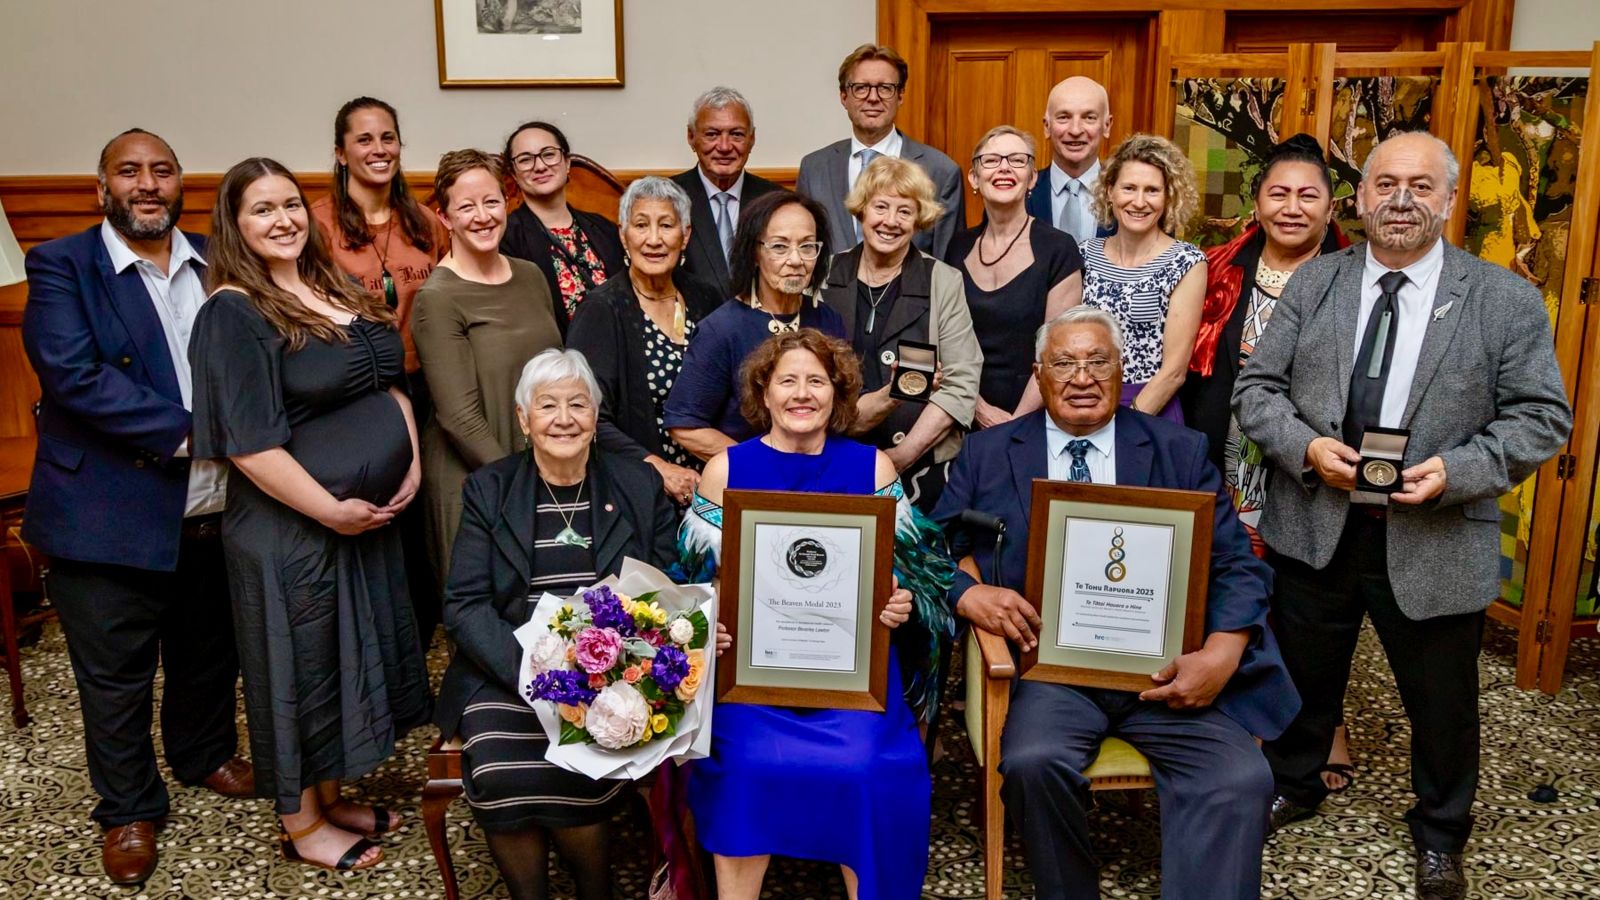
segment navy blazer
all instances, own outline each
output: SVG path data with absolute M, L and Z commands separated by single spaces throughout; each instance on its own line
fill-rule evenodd
M 1038 171 L 1038 177 L 1033 188 L 1029 190 L 1025 200 L 1025 208 L 1029 215 L 1054 227 L 1056 223 L 1051 201 L 1054 191 L 1051 183 L 1053 167 L 1048 165 Z M 1097 224 L 1095 237 L 1102 238 L 1108 237 L 1117 231 L 1114 221 L 1111 225 Z
M 1182 426 L 1123 407 L 1116 411 L 1115 460 L 1117 484 L 1207 491 L 1216 494 L 1206 618 L 1206 633 L 1252 629 L 1255 633 L 1234 675 L 1215 702 L 1218 708 L 1258 738 L 1271 739 L 1281 734 L 1300 709 L 1300 698 L 1283 663 L 1266 618 L 1273 574 L 1266 563 L 1254 555 L 1217 469 L 1208 461 L 1205 436 Z M 999 517 L 1007 524 L 999 576 L 1004 587 L 1024 591 L 1033 479 L 1048 477 L 1044 410 L 1038 410 L 1011 422 L 970 434 L 950 470 L 948 483 L 933 516 L 945 529 L 955 559 L 971 555 L 986 578 L 992 570 L 995 536 L 970 530 L 959 521 L 961 511 L 973 508 Z M 950 595 L 952 604 L 977 581 L 958 570 Z
M 176 371 L 159 316 L 135 266 L 115 273 L 98 223 L 86 231 L 36 246 L 25 257 L 29 294 L 23 313 L 22 333 L 25 350 L 42 387 L 38 418 L 38 447 L 21 535 L 49 556 L 160 571 L 175 571 L 188 487 L 189 459 L 173 457 L 191 431 L 191 413 L 184 407 Z M 184 233 L 196 252 L 204 255 L 204 238 Z

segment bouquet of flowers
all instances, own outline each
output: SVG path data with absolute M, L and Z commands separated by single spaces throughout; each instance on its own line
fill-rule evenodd
M 516 632 L 524 648 L 520 689 L 523 697 L 538 711 L 551 742 L 549 761 L 594 777 L 639 777 L 667 757 L 705 755 L 695 747 L 709 744 L 709 702 L 698 702 L 714 656 L 709 649 L 712 615 L 708 586 L 676 586 L 652 568 L 628 559 L 620 578 L 609 578 L 571 598 L 542 596 L 529 623 Z

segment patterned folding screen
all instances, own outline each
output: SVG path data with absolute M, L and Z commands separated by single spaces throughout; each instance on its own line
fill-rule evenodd
M 1482 114 L 1470 170 L 1465 249 L 1524 276 L 1540 288 L 1553 324 L 1562 304 L 1577 298 L 1562 298 L 1588 78 L 1486 76 L 1478 89 Z M 1530 478 L 1502 499 L 1502 597 L 1510 603 L 1521 604 L 1536 478 Z M 1595 615 L 1595 512 L 1592 504 L 1585 534 L 1585 554 L 1577 599 L 1577 616 Z
M 1199 214 L 1191 224 L 1186 238 L 1204 248 L 1224 242 L 1237 235 L 1248 221 L 1254 201 L 1248 189 L 1266 152 L 1278 141 L 1279 106 L 1284 92 L 1284 81 L 1274 78 L 1192 78 L 1181 81 L 1173 135 L 1176 143 L 1184 150 L 1195 169 L 1201 202 Z
M 1439 82 L 1438 76 L 1382 76 L 1378 77 L 1336 77 L 1329 140 L 1332 172 L 1335 184 L 1335 220 L 1353 242 L 1364 238 L 1364 228 L 1356 211 L 1355 188 L 1360 179 L 1360 170 L 1375 143 L 1396 132 L 1428 130 L 1433 97 Z

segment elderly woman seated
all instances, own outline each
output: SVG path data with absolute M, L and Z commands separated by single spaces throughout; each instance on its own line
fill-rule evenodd
M 893 900 L 920 898 L 928 854 L 931 782 L 918 726 L 919 715 L 930 717 L 937 700 L 941 654 L 955 627 L 944 593 L 955 572 L 938 531 L 905 501 L 892 462 L 880 451 L 842 436 L 854 420 L 861 373 L 849 346 L 812 328 L 769 337 L 747 360 L 742 373 L 742 411 L 761 434 L 729 448 L 708 462 L 680 539 L 683 566 L 699 580 L 712 576 L 720 553 L 723 491 L 729 489 L 888 495 L 898 499 L 894 570 L 896 587 L 880 617 L 893 631 L 886 712 L 781 708 L 747 703 L 718 706 L 710 756 L 693 764 L 687 795 L 701 844 L 714 855 L 720 897 L 755 900 L 771 853 L 839 863 L 851 898 Z M 719 653 L 732 642 L 719 624 Z
M 516 694 L 521 649 L 512 632 L 527 621 L 534 599 L 547 592 L 569 595 L 618 570 L 626 556 L 664 567 L 673 561 L 676 513 L 657 472 L 642 460 L 610 453 L 595 444 L 600 391 L 583 356 L 575 351 L 548 349 L 527 362 L 515 389 L 518 422 L 532 449 L 482 467 L 467 478 L 444 602 L 444 623 L 457 648 L 441 686 L 435 717 L 444 735 L 462 737 L 462 780 L 467 798 L 513 899 L 547 898 L 548 839 L 552 837 L 575 879 L 580 900 L 610 900 L 606 824 L 629 783 L 621 780 L 598 782 L 545 762 L 547 742 L 534 710 Z
M 575 316 L 568 332 L 568 347 L 584 353 L 602 390 L 598 441 L 606 450 L 650 463 L 662 477 L 667 492 L 681 504 L 687 504 L 703 462 L 678 444 L 663 425 L 666 399 L 683 366 L 686 352 L 701 322 L 724 301 L 717 288 L 690 275 L 680 266 L 691 236 L 689 196 L 675 182 L 658 176 L 647 176 L 632 182 L 620 200 L 619 218 L 626 277 L 614 278 L 592 291 Z
M 912 236 L 938 222 L 941 210 L 932 181 L 917 163 L 883 156 L 867 166 L 846 198 L 846 207 L 859 220 L 863 243 L 834 257 L 823 293 L 824 301 L 842 317 L 849 340 L 860 361 L 864 384 L 852 432 L 882 450 L 901 476 L 912 502 L 924 511 L 931 510 L 943 487 L 947 466 L 960 448 L 962 434 L 972 424 L 984 356 L 973 328 L 960 271 L 912 247 Z M 939 369 L 924 400 L 912 401 L 891 397 L 891 379 L 895 378 L 903 341 L 935 346 Z

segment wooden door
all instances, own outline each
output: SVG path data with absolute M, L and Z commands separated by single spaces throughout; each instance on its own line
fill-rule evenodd
M 1154 15 L 1145 15 L 1114 18 L 1064 15 L 933 20 L 930 38 L 930 71 L 928 76 L 927 139 L 966 169 L 976 142 L 992 127 L 1007 123 L 1033 133 L 1039 143 L 1039 166 L 1048 163 L 1049 151 L 1042 120 L 1051 86 L 1071 75 L 1089 76 L 1109 88 L 1112 118 L 1111 144 L 1139 130 L 1146 130 L 1153 59 Z M 982 212 L 981 203 L 967 203 L 968 223 L 976 223 Z

